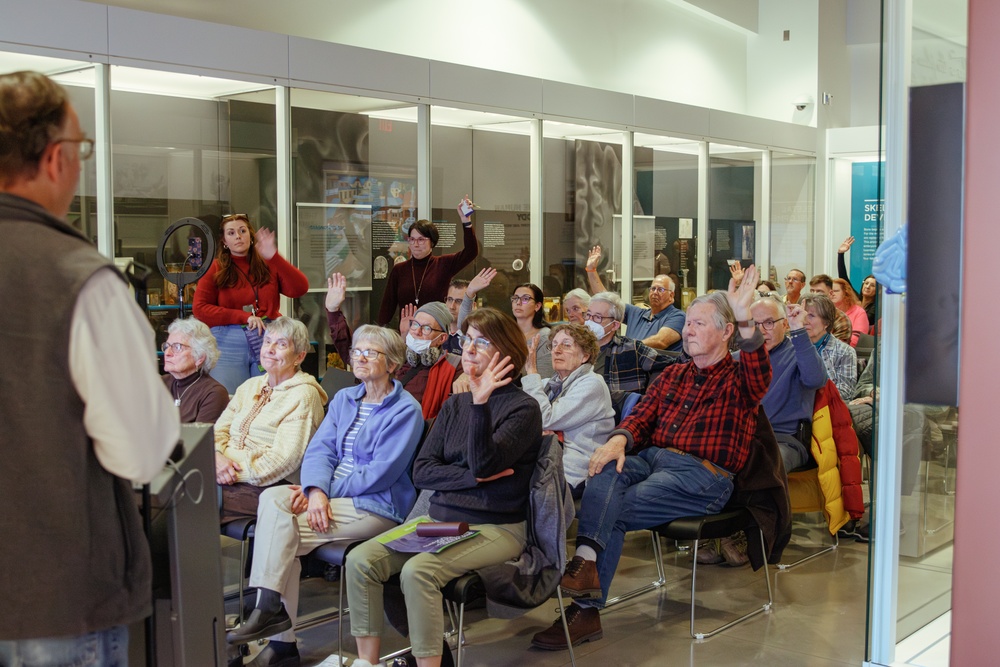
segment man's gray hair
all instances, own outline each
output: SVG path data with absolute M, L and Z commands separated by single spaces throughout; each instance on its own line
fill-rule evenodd
M 659 279 L 666 280 L 669 291 L 675 291 L 676 286 L 674 282 L 671 277 L 665 274 L 660 274 L 655 276 L 653 280 L 661 280 Z
M 175 319 L 168 327 L 168 334 L 180 334 L 188 337 L 190 347 L 197 366 L 200 370 L 207 372 L 214 368 L 220 356 L 216 340 L 208 326 L 195 318 Z
M 695 305 L 706 304 L 714 306 L 713 320 L 718 330 L 724 330 L 727 323 L 731 323 L 735 325 L 735 316 L 730 306 L 725 292 L 717 291 L 708 294 L 702 295 L 694 299 L 689 306 L 688 310 Z
M 360 342 L 369 342 L 378 347 L 386 356 L 390 373 L 401 367 L 406 362 L 406 345 L 402 338 L 397 331 L 371 324 L 362 326 L 355 330 L 352 339 L 352 347 L 356 347 Z
M 787 309 L 786 304 L 778 297 L 770 294 L 759 298 L 751 304 L 751 308 L 756 305 L 762 303 L 773 304 L 777 309 L 777 311 L 782 319 L 787 318 Z
M 588 306 L 592 298 L 589 293 L 581 288 L 576 288 L 566 293 L 563 299 L 563 303 L 570 298 L 576 298 L 582 301 L 585 307 Z
M 267 323 L 265 333 L 269 333 L 284 337 L 291 343 L 294 353 L 297 354 L 304 352 L 308 352 L 310 345 L 308 331 L 305 325 L 301 321 L 285 316 L 281 316 L 276 319 Z
M 625 310 L 625 302 L 616 292 L 604 291 L 593 295 L 590 300 L 590 304 L 597 302 L 605 303 L 609 305 L 609 316 L 619 322 L 623 321 Z

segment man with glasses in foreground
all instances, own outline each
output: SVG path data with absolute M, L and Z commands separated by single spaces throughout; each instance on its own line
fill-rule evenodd
M 628 338 L 639 340 L 648 347 L 676 352 L 680 352 L 682 348 L 681 335 L 685 321 L 685 313 L 674 306 L 675 286 L 671 278 L 665 275 L 656 275 L 650 285 L 648 300 L 650 308 L 642 308 L 626 303 L 624 316 L 625 334 Z M 594 246 L 588 258 L 586 269 L 590 289 L 593 294 L 607 291 L 596 270 L 601 257 L 601 246 Z
M 13 362 L 0 369 L 0 445 L 5 457 L 0 470 L 0 486 L 6 494 L 0 513 L 4 544 L 0 550 L 0 588 L 5 600 L 0 615 L 0 664 L 127 664 L 128 626 L 151 613 L 151 562 L 130 480 L 147 482 L 160 472 L 181 431 L 178 411 L 156 372 L 154 338 L 144 314 L 130 296 L 124 278 L 65 218 L 76 193 L 82 162 L 92 154 L 93 141 L 85 137 L 65 91 L 45 76 L 31 71 L 0 75 L 0 265 L 6 289 L 0 291 L 1 312 L 18 316 L 18 323 L 0 330 L 0 346 Z
M 641 341 L 625 337 L 619 334 L 625 310 L 625 302 L 614 292 L 605 291 L 594 295 L 591 299 L 587 310 L 584 314 L 585 326 L 594 333 L 598 340 L 599 352 L 594 361 L 594 371 L 603 377 L 609 388 L 616 413 L 620 414 L 625 396 L 629 393 L 644 394 L 649 386 L 664 368 L 681 360 L 681 354 L 673 354 L 651 348 Z
M 786 473 L 806 465 L 810 458 L 809 443 L 804 435 L 809 430 L 803 427 L 811 424 L 816 391 L 826 384 L 827 374 L 822 360 L 804 327 L 806 310 L 797 304 L 786 306 L 774 297 L 764 297 L 753 304 L 751 308 L 754 323 L 763 336 L 766 348 L 769 354 L 772 371 L 767 393 L 761 402 L 776 437 Z

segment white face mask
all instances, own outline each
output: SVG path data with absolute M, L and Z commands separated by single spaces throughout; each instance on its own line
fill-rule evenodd
M 598 340 L 604 337 L 606 334 L 604 326 L 595 322 L 591 320 L 584 321 L 584 326 L 592 332 Z
M 412 351 L 417 354 L 421 354 L 427 350 L 428 350 L 431 345 L 431 341 L 427 339 L 418 339 L 414 337 L 412 333 L 407 333 L 406 338 L 406 346 Z

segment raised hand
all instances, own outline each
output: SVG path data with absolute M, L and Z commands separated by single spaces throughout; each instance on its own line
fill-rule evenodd
M 742 267 L 741 262 L 737 260 L 735 263 L 729 265 L 729 270 L 731 274 L 731 277 L 735 280 L 737 284 L 741 284 L 744 276 L 744 270 Z
M 342 273 L 332 273 L 327 281 L 328 291 L 326 296 L 325 305 L 326 309 L 331 312 L 337 312 L 340 308 L 346 297 L 346 279 Z
M 513 378 L 507 375 L 514 370 L 514 366 L 510 362 L 510 357 L 506 355 L 503 359 L 499 359 L 499 352 L 493 354 L 493 356 L 486 368 L 481 374 L 474 371 L 469 375 L 469 382 L 474 404 L 484 405 L 494 390 L 510 383 Z
M 474 278 L 470 280 L 467 288 L 466 293 L 470 298 L 490 284 L 497 274 L 497 270 L 487 267 L 480 271 Z
M 276 239 L 274 232 L 266 228 L 261 227 L 255 235 L 257 251 L 263 259 L 268 261 L 274 257 L 277 252 Z
M 727 298 L 737 321 L 745 321 L 750 319 L 750 305 L 752 304 L 759 277 L 758 271 L 755 265 L 752 265 L 745 270 L 742 282 L 737 286 L 735 279 L 731 279 L 727 293 Z
M 590 252 L 586 264 L 586 271 L 596 271 L 601 258 L 601 246 L 595 245 Z
M 525 374 L 533 374 L 537 373 L 537 353 L 541 338 L 541 331 L 530 338 L 527 343 L 528 353 L 525 365 Z
M 467 193 L 457 207 L 461 221 L 464 224 L 471 222 L 471 211 L 473 208 L 473 203 Z M 463 205 L 467 205 L 470 212 L 467 216 L 463 212 Z
M 849 236 L 839 245 L 838 250 L 838 254 L 843 254 L 847 252 L 853 244 L 855 240 L 855 237 Z
M 414 304 L 408 304 L 402 307 L 400 316 L 399 325 L 400 335 L 405 339 L 406 334 L 409 332 L 410 322 L 416 314 L 417 308 Z
M 794 330 L 803 328 L 806 317 L 806 310 L 797 304 L 789 304 L 787 307 L 787 318 L 789 329 Z
M 454 380 L 452 388 L 452 393 L 455 394 L 469 392 L 471 391 L 469 376 L 463 372 Z

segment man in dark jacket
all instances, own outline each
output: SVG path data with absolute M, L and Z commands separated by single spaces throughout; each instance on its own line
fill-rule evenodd
M 0 369 L 0 448 L 4 461 L 0 471 L 4 500 L 0 508 L 0 597 L 0 664 L 127 664 L 127 625 L 148 616 L 151 606 L 151 563 L 129 479 L 148 482 L 161 469 L 180 432 L 179 414 L 156 372 L 152 330 L 131 298 L 121 274 L 81 234 L 63 221 L 76 192 L 82 162 L 93 153 L 93 141 L 85 136 L 63 89 L 41 74 L 20 72 L 0 76 L 0 280 L 0 311 L 8 316 L 0 331 L 0 348 L 9 356 Z

